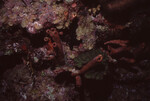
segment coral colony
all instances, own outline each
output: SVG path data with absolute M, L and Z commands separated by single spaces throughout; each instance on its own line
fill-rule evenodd
M 150 8 L 148 0 L 1 0 L 0 3 L 0 97 L 1 101 L 150 101 L 150 40 L 148 36 L 150 32 Z

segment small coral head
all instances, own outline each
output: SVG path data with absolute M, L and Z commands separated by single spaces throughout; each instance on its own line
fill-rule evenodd
M 68 11 L 65 11 L 64 14 L 66 16 L 68 16 Z
M 49 30 L 48 28 L 46 31 L 47 34 L 50 34 L 51 32 L 50 28 Z
M 55 42 L 53 42 L 53 46 L 54 48 L 57 47 L 57 43 Z
M 72 15 L 72 19 L 74 19 L 77 15 L 78 14 L 74 13 Z
M 70 6 L 73 8 L 74 8 L 78 5 L 75 3 L 74 3 Z
M 96 58 L 97 63 L 98 62 L 101 62 L 103 58 L 103 57 L 100 53 Z
M 63 32 L 59 32 L 59 35 L 63 35 Z
M 53 32 L 57 30 L 54 28 L 49 29 Z
M 50 40 L 50 38 L 48 37 L 44 37 L 44 41 L 46 42 Z

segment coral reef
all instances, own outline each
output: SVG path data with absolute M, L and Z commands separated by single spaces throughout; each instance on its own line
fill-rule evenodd
M 73 99 L 77 94 L 77 92 L 73 89 L 75 89 L 73 85 L 72 84 L 68 85 L 70 86 L 64 87 L 61 85 L 59 85 L 56 83 L 54 81 L 55 74 L 49 69 L 48 69 L 38 72 L 34 78 L 35 79 L 31 79 L 33 78 L 31 74 L 30 73 L 29 69 L 24 65 L 18 65 L 14 68 L 6 71 L 7 72 L 3 75 L 7 75 L 4 81 L 2 82 L 6 85 L 7 85 L 5 89 L 3 89 L 3 94 L 1 94 L 1 98 L 4 94 L 10 93 L 8 91 L 12 89 L 16 90 L 15 91 L 16 97 L 19 95 L 21 100 L 37 100 L 42 101 L 44 100 L 57 101 L 55 100 L 60 101 L 65 100 L 65 101 L 69 100 L 73 100 L 74 101 Z M 13 95 L 10 95 L 8 99 L 9 100 L 16 100 L 14 99 L 13 99 Z M 19 99 L 20 98 L 16 98 L 17 99 Z M 22 86 L 21 88 L 19 87 Z M 10 87 L 12 88 L 9 88 Z
M 79 22 L 78 23 L 79 26 L 78 27 L 76 30 L 77 38 L 77 40 L 82 40 L 83 44 L 82 44 L 84 49 L 87 50 L 91 50 L 94 46 L 96 39 L 95 30 L 95 26 L 93 22 L 92 21 L 92 16 L 89 16 L 85 17 L 81 17 Z M 85 21 L 87 23 L 85 26 Z
M 150 32 L 149 28 L 150 20 L 150 8 L 148 4 L 148 0 L 95 0 L 1 0 L 0 3 L 0 97 L 2 101 L 135 101 L 149 101 L 150 99 L 149 95 L 150 91 L 149 83 L 150 79 L 150 43 L 148 35 Z
M 72 8 L 70 4 L 70 9 L 68 9 L 66 4 L 61 4 L 57 5 L 55 1 L 51 0 L 39 0 L 35 2 L 32 0 L 10 0 L 5 3 L 3 9 L 0 10 L 1 14 L 1 19 L 0 23 L 2 27 L 2 24 L 6 24 L 10 26 L 16 25 L 17 24 L 21 24 L 22 27 L 27 29 L 29 32 L 34 34 L 35 33 L 44 27 L 44 24 L 47 22 L 49 22 L 53 24 L 57 24 L 57 28 L 60 29 L 67 27 L 68 27 L 71 22 L 71 20 L 78 14 L 76 14 L 78 10 L 77 6 Z M 69 2 L 71 1 L 67 1 L 65 2 Z M 67 13 L 70 12 L 72 13 Z
M 108 58 L 106 53 L 101 49 L 96 49 L 98 50 L 92 50 L 83 54 L 80 55 L 74 59 L 76 67 L 81 68 L 78 72 L 72 73 L 72 76 L 84 74 L 82 73 L 85 73 L 85 78 L 92 79 L 102 79 L 104 74 L 105 76 L 108 69 Z M 92 68 L 94 69 L 89 69 Z M 87 65 L 84 65 L 85 64 Z

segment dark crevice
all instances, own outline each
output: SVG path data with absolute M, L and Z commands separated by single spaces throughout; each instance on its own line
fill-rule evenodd
M 68 29 L 65 29 L 63 30 L 64 34 L 61 38 L 62 38 L 62 41 L 64 41 L 68 44 L 69 44 L 70 49 L 73 49 L 73 46 L 77 46 L 83 41 L 78 41 L 76 38 L 76 30 L 78 26 L 78 23 L 79 19 L 77 18 L 75 18 L 72 22 Z
M 43 33 L 40 33 L 33 35 L 29 38 L 31 42 L 31 44 L 33 48 L 37 48 L 41 47 L 45 44 L 44 40 L 45 34 Z
M 20 53 L 16 53 L 18 54 L 9 55 L 11 56 L 5 56 L 7 55 L 0 56 L 0 74 L 1 74 L 7 70 L 7 69 L 15 67 L 18 63 L 19 64 L 24 63 L 22 61 L 22 57 L 26 54 Z
M 148 9 L 150 8 L 149 4 L 150 4 L 149 0 L 136 0 L 132 3 L 127 5 L 129 6 L 125 7 L 127 6 L 123 6 L 122 8 L 112 9 L 114 8 L 110 9 L 108 8 L 108 4 L 106 5 L 103 4 L 101 10 L 102 13 L 107 20 L 112 23 L 117 24 L 124 24 L 129 21 L 130 21 L 131 18 L 137 13 L 143 11 L 141 12 L 145 11 L 143 12 L 149 12 Z M 142 2 L 139 2 L 140 1 Z M 117 5 L 117 2 L 116 3 Z M 118 4 L 119 6 L 119 3 Z
M 95 7 L 100 4 L 101 1 L 99 0 L 81 0 L 81 2 L 82 2 L 84 6 L 91 8 Z
M 60 0 L 56 1 L 56 4 L 60 4 L 63 3 L 63 0 Z
M 46 36 L 45 29 L 43 32 L 43 30 L 38 33 L 34 34 L 32 34 L 26 31 L 28 30 L 25 29 L 21 29 L 23 30 L 22 33 L 23 31 L 22 36 L 25 37 L 30 40 L 31 46 L 34 48 L 38 48 L 43 46 L 46 42 L 44 42 L 44 37 Z
M 3 7 L 4 1 L 2 0 L 0 0 L 0 9 Z
M 71 83 L 75 83 L 75 81 L 74 77 L 71 76 L 71 72 L 65 71 L 67 72 L 63 72 L 59 74 L 55 77 L 55 81 L 59 84 L 63 84 L 67 85 Z
M 56 69 L 54 68 L 56 64 L 55 65 L 54 61 L 44 60 L 39 60 L 39 62 L 37 63 L 33 63 L 32 66 L 35 70 L 39 71 L 49 68 L 50 66 L 52 70 Z
M 107 99 L 110 95 L 113 89 L 113 78 L 110 76 L 105 76 L 103 80 L 99 80 L 87 79 L 84 80 L 84 89 L 88 89 L 87 90 L 90 94 L 90 101 L 107 101 Z

